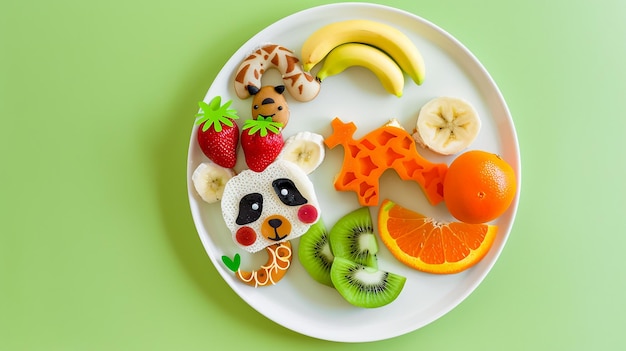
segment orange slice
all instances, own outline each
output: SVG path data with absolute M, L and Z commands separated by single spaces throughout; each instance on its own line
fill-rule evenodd
M 378 230 L 382 241 L 394 256 L 405 265 L 424 272 L 440 274 L 458 273 L 471 267 L 480 261 L 487 253 L 493 244 L 497 230 L 497 226 L 484 224 L 471 224 L 460 222 L 454 222 L 444 223 L 408 209 L 386 199 L 381 204 L 378 216 Z

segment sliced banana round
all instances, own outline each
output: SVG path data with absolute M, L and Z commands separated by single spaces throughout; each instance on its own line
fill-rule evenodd
M 480 131 L 481 123 L 480 119 L 476 111 L 472 105 L 463 99 L 451 97 L 437 97 L 426 103 L 420 110 L 417 120 L 415 132 L 413 137 L 418 145 L 443 155 L 450 155 L 458 153 L 469 146 L 475 139 Z
M 286 139 L 279 158 L 290 161 L 298 166 L 307 174 L 309 174 L 315 170 L 322 162 L 325 156 L 324 139 L 322 135 L 307 131 L 302 131 Z
M 212 162 L 206 162 L 198 165 L 192 175 L 192 181 L 195 189 L 202 199 L 204 201 L 208 203 L 214 203 L 221 200 L 226 184 L 236 173 L 230 168 L 225 168 Z

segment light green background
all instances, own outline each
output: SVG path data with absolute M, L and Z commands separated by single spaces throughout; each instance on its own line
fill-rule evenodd
M 247 305 L 226 285 L 209 261 L 194 229 L 186 194 L 186 157 L 192 118 L 217 72 L 237 48 L 262 28 L 291 13 L 329 1 L 206 1 L 182 0 L 38 1 L 2 0 L 0 8 L 0 350 L 346 350 L 625 350 L 626 290 L 625 162 L 626 100 L 626 2 L 621 0 L 553 1 L 537 0 L 519 1 L 411 0 L 378 2 L 412 12 L 439 25 L 464 43 L 484 64 L 501 89 L 514 118 L 521 146 L 523 179 L 520 206 L 511 236 L 497 264 L 478 289 L 453 311 L 422 329 L 390 340 L 361 344 L 331 343 L 299 335 L 270 321 Z

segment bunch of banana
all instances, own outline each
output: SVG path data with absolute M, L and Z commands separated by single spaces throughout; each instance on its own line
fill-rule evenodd
M 423 57 L 412 41 L 402 32 L 396 28 L 381 22 L 361 19 L 334 22 L 322 27 L 309 36 L 303 45 L 301 55 L 304 70 L 309 71 L 324 59 L 323 65 L 317 73 L 317 79 L 321 81 L 327 77 L 337 74 L 352 66 L 361 66 L 369 69 L 376 74 L 386 90 L 394 95 L 401 96 L 404 85 L 404 73 L 408 74 L 416 84 L 421 85 L 425 76 L 425 67 Z

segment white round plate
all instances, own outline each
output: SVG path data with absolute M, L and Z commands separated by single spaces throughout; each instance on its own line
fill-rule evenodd
M 255 35 L 233 54 L 216 77 L 204 98 L 207 102 L 216 96 L 222 96 L 222 102 L 231 100 L 240 117 L 240 125 L 249 117 L 252 99 L 240 100 L 234 92 L 234 74 L 245 57 L 263 44 L 276 43 L 291 49 L 299 56 L 301 47 L 306 38 L 323 25 L 337 21 L 357 18 L 374 20 L 390 24 L 407 34 L 423 54 L 426 65 L 426 80 L 420 87 L 407 78 L 403 97 L 399 98 L 385 92 L 376 77 L 364 68 L 354 67 L 324 81 L 320 94 L 310 102 L 297 102 L 286 93 L 292 118 L 283 133 L 285 138 L 299 131 L 315 132 L 327 137 L 332 131 L 329 123 L 335 117 L 354 122 L 358 128 L 355 140 L 395 117 L 408 130 L 413 130 L 420 107 L 436 96 L 453 96 L 463 98 L 472 103 L 482 118 L 482 127 L 479 135 L 470 148 L 486 150 L 499 154 L 512 165 L 521 181 L 521 169 L 518 143 L 513 122 L 505 102 L 496 85 L 479 61 L 459 42 L 440 28 L 417 16 L 394 8 L 364 3 L 342 3 L 316 7 L 293 14 L 274 23 Z M 481 282 L 495 263 L 505 244 L 513 223 L 520 191 L 508 211 L 492 223 L 499 226 L 499 233 L 493 246 L 485 258 L 472 268 L 454 275 L 438 275 L 423 273 L 404 266 L 394 258 L 379 239 L 379 268 L 408 277 L 405 286 L 399 297 L 389 305 L 373 309 L 358 308 L 349 304 L 333 289 L 315 282 L 303 269 L 297 258 L 298 239 L 292 240 L 295 256 L 286 277 L 273 286 L 254 288 L 239 282 L 221 260 L 222 255 L 232 257 L 236 252 L 242 255 L 242 267 L 249 264 L 254 269 L 268 258 L 263 251 L 253 255 L 244 253 L 235 245 L 221 215 L 220 205 L 203 203 L 191 184 L 191 174 L 198 164 L 207 160 L 196 144 L 194 125 L 190 141 L 187 175 L 191 211 L 200 237 L 210 259 L 222 277 L 242 299 L 264 316 L 285 327 L 302 334 L 321 339 L 344 342 L 363 342 L 387 339 L 413 331 L 427 325 L 448 312 L 464 300 Z M 325 224 L 330 227 L 342 216 L 360 206 L 354 192 L 337 192 L 333 186 L 334 177 L 339 173 L 344 150 L 339 146 L 326 152 L 326 158 L 320 167 L 310 175 L 315 187 Z M 380 180 L 380 200 L 388 198 L 408 208 L 442 220 L 452 220 L 443 203 L 431 207 L 418 184 L 403 181 L 392 171 L 387 171 Z M 281 83 L 279 72 L 268 70 L 263 77 L 263 85 Z M 454 156 L 442 157 L 420 149 L 420 153 L 430 161 L 450 163 Z M 241 151 L 236 169 L 240 171 L 246 168 Z M 370 211 L 375 223 L 378 206 L 373 206 Z

